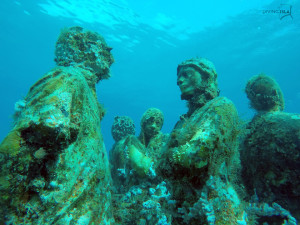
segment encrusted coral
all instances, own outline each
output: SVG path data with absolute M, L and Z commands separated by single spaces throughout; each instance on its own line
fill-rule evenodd
M 16 130 L 12 130 L 5 138 L 2 142 L 0 146 L 0 153 L 11 154 L 9 155 L 14 155 L 18 154 L 20 149 L 22 140 L 21 136 L 20 131 Z
M 184 96 L 183 92 L 180 98 L 188 100 L 189 111 L 188 114 L 190 115 L 196 108 L 201 107 L 211 100 L 219 95 L 219 92 L 217 80 L 217 73 L 214 64 L 206 58 L 193 58 L 185 61 L 178 65 L 177 70 L 177 78 L 187 69 L 191 68 L 197 71 L 201 74 L 201 82 L 197 83 L 193 94 L 189 96 Z M 179 85 L 179 82 L 176 83 Z
M 202 191 L 198 201 L 194 203 L 192 207 L 189 207 L 188 212 L 186 208 L 180 208 L 179 211 L 184 219 L 185 222 L 189 224 L 191 220 L 196 219 L 200 221 L 204 215 L 205 216 L 208 224 L 213 225 L 242 224 L 242 221 L 244 221 L 244 213 L 243 209 L 242 204 L 237 194 L 234 190 L 231 185 L 226 183 L 222 182 L 220 178 L 213 177 L 211 176 L 207 181 L 205 186 Z
M 116 116 L 114 119 L 114 121 L 112 126 L 111 131 L 113 138 L 116 142 L 119 141 L 125 137 L 129 135 L 135 135 L 135 126 L 133 121 L 130 117 L 126 116 Z
M 97 58 L 95 62 L 96 67 L 91 67 L 88 53 L 96 53 L 95 47 L 104 48 L 103 54 L 110 54 L 99 35 L 80 28 L 70 28 L 61 36 L 57 46 L 57 53 L 62 57 L 57 59 L 58 66 L 46 74 L 32 86 L 24 100 L 16 104 L 14 127 L 1 144 L 0 149 L 0 224 L 82 224 L 109 224 L 113 223 L 110 206 L 111 198 L 110 186 L 111 180 L 107 156 L 101 133 L 100 121 L 103 110 L 99 105 L 95 91 L 96 80 L 102 79 L 109 74 L 110 56 L 99 57 L 101 68 L 97 66 Z M 64 57 L 70 57 L 66 64 L 62 63 Z M 76 46 L 82 42 L 82 46 Z
M 56 44 L 55 59 L 57 65 L 62 66 L 75 66 L 77 65 L 85 69 L 92 71 L 96 76 L 96 83 L 100 80 L 110 78 L 110 72 L 109 68 L 114 61 L 112 54 L 109 52 L 113 49 L 107 45 L 103 37 L 97 33 L 89 31 L 81 27 L 77 26 L 77 27 L 66 28 L 62 30 L 60 35 Z
M 153 158 L 159 158 L 160 156 L 160 152 L 163 145 L 164 145 L 168 138 L 168 134 L 163 134 L 161 131 L 164 121 L 164 116 L 162 112 L 162 111 L 156 108 L 149 108 L 143 115 L 141 119 L 141 132 L 139 136 L 139 139 L 141 142 L 146 148 L 146 152 L 147 156 L 149 156 Z
M 258 74 L 260 75 L 253 76 L 247 83 L 245 91 L 250 101 L 251 106 L 258 111 L 282 111 L 284 108 L 284 103 L 283 94 L 279 86 L 276 81 L 272 78 L 264 74 Z
M 154 108 L 149 108 L 143 115 L 141 121 L 141 127 L 144 128 L 145 128 L 146 124 L 149 123 L 157 122 L 160 126 L 161 128 L 164 122 L 164 116 L 160 109 Z
M 237 112 L 232 102 L 224 97 L 217 97 L 209 102 L 201 108 L 195 111 L 193 115 L 189 118 L 182 120 L 178 127 L 171 133 L 171 139 L 169 143 L 170 153 L 170 158 L 173 162 L 181 165 L 187 168 L 200 168 L 208 166 L 210 175 L 214 175 L 220 173 L 221 164 L 225 162 L 229 166 L 233 159 L 237 157 L 237 139 L 239 122 Z
M 116 225 L 131 224 L 143 225 L 147 224 L 166 225 L 170 225 L 172 217 L 170 211 L 167 210 L 168 206 L 173 205 L 169 199 L 170 195 L 165 182 L 162 182 L 156 185 L 153 183 L 147 182 L 143 182 L 143 180 L 139 180 L 139 184 L 131 186 L 127 192 L 121 195 L 116 193 L 113 197 L 114 208 L 116 221 Z
M 293 217 L 289 211 L 283 208 L 278 204 L 274 202 L 271 206 L 266 203 L 249 203 L 249 204 L 246 209 L 247 209 L 247 212 L 251 218 L 251 216 L 262 218 L 265 217 L 271 217 L 278 218 L 278 217 L 281 218 L 276 221 L 281 220 L 282 224 L 283 225 L 297 225 L 297 220 Z M 261 221 L 259 222 L 264 222 L 262 221 Z
M 296 203 L 300 202 L 300 153 L 300 115 L 283 112 L 269 112 L 267 113 L 258 115 L 248 124 L 248 132 L 244 140 L 241 153 L 242 177 L 247 191 L 250 197 L 255 189 L 259 200 L 270 204 L 276 202 L 288 210 L 300 221 L 300 205 Z
M 205 147 L 201 146 L 200 148 L 195 148 L 195 146 L 191 146 L 188 142 L 187 144 L 177 147 L 173 149 L 172 154 L 171 160 L 175 163 L 179 164 L 187 168 L 193 168 L 191 167 L 200 168 L 207 166 L 209 157 L 208 152 L 208 151 Z

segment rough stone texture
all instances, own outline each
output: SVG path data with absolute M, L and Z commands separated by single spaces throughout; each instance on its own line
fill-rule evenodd
M 96 75 L 97 81 L 104 79 L 110 78 L 110 66 L 114 61 L 114 60 L 110 52 L 112 48 L 108 46 L 102 36 L 94 32 L 92 32 L 81 27 L 70 27 L 62 30 L 60 35 L 56 44 L 55 59 L 57 65 L 62 66 L 71 66 L 76 65 L 91 71 Z
M 162 112 L 156 108 L 149 108 L 143 115 L 141 121 L 141 132 L 138 138 L 133 135 L 130 135 L 134 129 L 133 121 L 128 117 L 116 117 L 112 129 L 112 134 L 116 142 L 110 152 L 110 159 L 112 175 L 114 183 L 114 186 L 118 193 L 128 191 L 128 187 L 142 182 L 141 180 L 147 177 L 150 178 L 150 177 L 154 178 L 156 176 L 155 169 L 155 163 L 161 155 L 160 149 L 166 142 L 168 135 L 164 134 L 160 131 L 163 125 L 164 118 Z
M 224 97 L 218 97 L 219 93 L 217 82 L 217 74 L 214 66 L 212 62 L 204 58 L 194 58 L 185 61 L 177 66 L 177 83 L 181 92 L 181 99 L 188 101 L 188 113 L 182 116 L 170 135 L 170 138 L 161 158 L 157 171 L 158 177 L 162 177 L 168 186 L 170 187 L 171 199 L 175 200 L 177 210 L 172 211 L 172 224 L 244 224 L 244 209 L 237 191 L 239 178 L 238 174 L 239 164 L 239 155 L 237 145 L 237 140 L 240 130 L 240 123 L 236 109 L 233 103 L 228 99 Z
M 114 140 L 117 142 L 129 135 L 135 135 L 135 126 L 133 121 L 130 117 L 126 116 L 116 116 L 114 119 L 114 121 L 111 130 L 112 135 Z
M 0 175 L 0 223 L 13 224 L 108 224 L 113 222 L 111 211 L 111 180 L 107 156 L 100 129 L 100 122 L 105 112 L 96 99 L 95 85 L 98 79 L 95 71 L 85 68 L 81 65 L 73 63 L 67 67 L 56 67 L 44 76 L 32 86 L 24 100 L 16 104 L 15 124 L 12 130 L 0 145 L 1 170 Z M 111 54 L 108 60 L 112 58 Z
M 156 108 L 150 108 L 146 110 L 146 111 L 143 115 L 140 122 L 141 130 L 139 137 L 138 137 L 142 144 L 146 147 L 145 151 L 145 155 L 148 156 L 153 159 L 156 160 L 161 156 L 161 152 L 160 151 L 163 146 L 163 145 L 167 140 L 169 136 L 168 134 L 163 134 L 161 131 L 164 121 L 164 116 L 161 110 L 160 110 Z
M 258 115 L 249 123 L 249 132 L 245 139 L 243 148 L 241 152 L 241 160 L 243 168 L 242 173 L 249 196 L 257 195 L 259 201 L 271 204 L 275 202 L 284 208 L 290 211 L 293 216 L 300 220 L 300 205 L 299 207 L 300 198 L 300 115 L 296 114 L 291 114 L 283 112 L 271 112 Z
M 219 174 L 222 163 L 226 162 L 226 166 L 230 166 L 233 155 L 236 153 L 236 140 L 238 133 L 238 127 L 239 121 L 237 112 L 232 102 L 226 98 L 222 97 L 217 97 L 209 102 L 204 106 L 195 111 L 190 117 L 186 118 L 183 117 L 171 134 L 171 139 L 169 143 L 170 153 L 170 160 L 174 163 L 190 169 L 208 167 L 209 174 L 214 176 Z
M 157 122 L 160 129 L 162 128 L 164 121 L 164 116 L 160 109 L 154 108 L 150 108 L 143 114 L 140 124 L 141 122 L 141 128 L 144 129 L 145 129 L 145 127 L 148 123 L 152 124 L 153 122 Z
M 239 121 L 236 109 L 231 101 L 223 97 L 218 97 L 206 103 L 203 107 L 195 110 L 191 116 L 187 117 L 182 117 L 175 127 L 170 136 L 168 147 L 165 151 L 157 171 L 159 176 L 162 176 L 170 187 L 171 199 L 176 200 L 177 212 L 173 212 L 173 217 L 172 224 L 205 224 L 212 219 L 216 222 L 210 224 L 235 224 L 238 220 L 242 220 L 243 208 L 236 191 L 237 183 L 237 172 L 239 165 L 237 143 L 237 136 L 239 133 Z M 195 207 L 202 209 L 197 211 L 197 215 L 192 212 Z
M 181 99 L 188 100 L 188 106 L 189 110 L 187 114 L 190 115 L 192 114 L 194 110 L 203 106 L 209 101 L 213 99 L 219 95 L 219 92 L 217 78 L 217 73 L 214 64 L 206 58 L 199 57 L 201 58 L 195 58 L 189 59 L 185 61 L 178 65 L 177 70 L 177 84 L 180 88 L 180 84 L 178 79 L 181 74 L 185 74 L 187 69 L 193 69 L 201 74 L 201 79 L 194 81 L 195 88 L 193 94 L 187 96 L 183 93 L 181 93 Z
M 283 94 L 277 82 L 272 78 L 264 74 L 258 74 L 260 75 L 253 76 L 247 83 L 245 91 L 250 101 L 251 107 L 252 107 L 258 111 L 282 111 L 284 108 L 284 103 Z

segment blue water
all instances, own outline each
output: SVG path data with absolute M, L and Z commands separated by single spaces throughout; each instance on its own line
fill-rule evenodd
M 284 94 L 287 112 L 300 113 L 300 1 L 250 1 L 236 0 L 224 2 L 220 0 L 212 1 L 176 1 L 99 0 L 84 1 L 76 0 L 52 1 L 48 0 L 26 1 L 18 1 L 2 0 L 0 11 L 0 90 L 1 102 L 0 121 L 1 125 L 0 136 L 1 141 L 11 128 L 15 102 L 25 97 L 31 85 L 54 66 L 54 49 L 56 40 L 62 27 L 78 25 L 99 32 L 113 49 L 115 61 L 111 69 L 112 77 L 97 85 L 99 101 L 104 104 L 107 112 L 102 124 L 102 131 L 107 149 L 111 148 L 113 142 L 110 131 L 114 116 L 125 115 L 132 117 L 136 124 L 138 136 L 140 119 L 146 108 L 153 107 L 161 109 L 166 117 L 163 132 L 170 132 L 181 114 L 187 111 L 184 101 L 180 101 L 180 91 L 176 84 L 176 68 L 180 62 L 193 57 L 206 57 L 214 63 L 218 73 L 218 79 L 221 95 L 226 96 L 234 102 L 242 118 L 251 118 L 253 114 L 243 90 L 248 79 L 252 76 L 263 72 L 275 78 L 280 85 Z M 292 5 L 292 15 L 282 18 L 280 13 L 264 13 L 264 10 L 272 10 Z

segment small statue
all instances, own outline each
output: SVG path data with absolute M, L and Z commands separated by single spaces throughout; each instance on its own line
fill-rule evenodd
M 164 121 L 164 116 L 160 109 L 154 108 L 149 108 L 143 115 L 141 121 L 141 131 L 139 137 L 139 139 L 146 149 L 146 153 L 149 157 L 156 158 L 160 157 L 161 153 L 160 151 L 163 146 L 166 142 L 168 138 L 168 134 L 163 134 L 161 131 Z
M 141 132 L 138 138 L 135 135 L 135 127 L 132 119 L 126 116 L 118 117 L 115 118 L 112 128 L 112 134 L 116 142 L 110 152 L 110 160 L 112 167 L 112 175 L 115 185 L 119 189 L 123 189 L 122 186 L 130 186 L 136 183 L 140 183 L 139 179 L 148 177 L 152 179 L 156 177 L 155 169 L 157 160 L 160 155 L 160 151 L 168 136 L 162 133 L 161 129 L 163 125 L 164 118 L 162 113 L 159 109 L 153 108 L 149 108 L 143 115 L 141 121 Z M 139 176 L 135 176 L 136 173 Z

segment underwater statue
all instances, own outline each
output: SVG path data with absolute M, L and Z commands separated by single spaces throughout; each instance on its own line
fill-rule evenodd
M 115 189 L 115 192 L 124 192 L 124 191 L 128 185 L 128 181 L 129 175 L 131 169 L 131 164 L 128 153 L 128 148 L 127 144 L 128 144 L 129 137 L 135 137 L 135 126 L 134 122 L 130 117 L 126 116 L 115 116 L 111 130 L 112 135 L 115 142 L 112 148 L 109 152 L 109 159 L 111 167 L 111 172 Z M 142 148 L 142 144 L 137 141 Z
M 236 191 L 238 182 L 239 159 L 237 139 L 239 132 L 239 120 L 237 111 L 233 103 L 228 99 L 224 97 L 219 97 L 219 92 L 217 82 L 217 74 L 214 66 L 212 62 L 204 58 L 194 58 L 185 61 L 177 66 L 177 83 L 181 92 L 181 99 L 188 101 L 188 113 L 182 116 L 170 135 L 170 139 L 167 148 L 164 152 L 164 156 L 159 167 L 159 174 L 166 179 L 166 182 L 172 191 L 170 197 L 176 201 L 177 211 L 174 215 L 172 224 L 232 224 L 243 223 L 245 219 L 243 207 Z
M 167 135 L 163 134 L 161 131 L 164 119 L 163 114 L 159 109 L 153 108 L 149 108 L 143 115 L 141 121 L 141 132 L 138 138 L 135 135 L 135 126 L 132 119 L 126 116 L 119 116 L 115 118 L 112 128 L 112 134 L 116 143 L 114 145 L 110 153 L 110 160 L 112 167 L 112 173 L 114 180 L 115 186 L 119 189 L 124 186 L 129 186 L 135 183 L 140 183 L 139 179 L 145 177 L 155 177 L 154 161 L 160 156 L 160 149 L 167 139 Z M 136 180 L 136 174 L 139 178 Z M 134 183 L 132 179 L 137 181 Z M 128 183 L 130 180 L 131 184 Z
M 161 131 L 164 121 L 164 116 L 161 110 L 160 110 L 156 108 L 149 108 L 143 115 L 141 119 L 140 126 L 141 124 L 141 131 L 139 137 L 138 137 L 141 142 L 146 148 L 147 153 L 146 154 L 152 158 L 157 158 L 161 155 L 160 151 L 163 146 L 166 142 L 168 138 L 168 134 L 163 134 Z
M 99 81 L 110 77 L 110 67 L 114 60 L 110 50 L 102 36 L 98 34 L 79 27 L 72 27 L 63 29 L 56 44 L 55 59 L 57 66 L 45 75 L 32 86 L 24 100 L 16 103 L 15 119 L 13 128 L 0 145 L 0 159 L 1 163 L 0 182 L 0 214 L 0 224 L 67 224 L 113 224 L 111 201 L 111 179 L 108 160 L 100 128 L 100 123 L 105 111 L 97 99 L 95 86 Z
M 168 135 L 161 132 L 164 119 L 162 112 L 158 109 L 154 108 L 149 108 L 143 115 L 141 121 L 141 132 L 138 138 L 134 136 L 135 132 L 135 127 L 132 119 L 126 116 L 119 116 L 115 118 L 112 128 L 112 134 L 114 138 L 116 142 L 110 152 L 110 159 L 112 175 L 114 186 L 113 202 L 114 210 L 114 215 L 116 223 L 121 225 L 126 224 L 168 224 L 165 210 L 169 207 L 162 207 L 169 199 L 170 195 L 165 185 L 161 178 L 156 175 L 156 168 L 161 149 L 166 142 Z M 115 138 L 117 136 L 122 138 Z
M 275 80 L 268 76 L 263 74 L 259 74 L 251 78 L 247 83 L 245 90 L 251 106 L 258 112 L 247 126 L 247 131 L 244 139 L 241 152 L 242 176 L 248 196 L 248 200 L 256 207 L 249 207 L 251 213 L 260 218 L 259 223 L 270 222 L 278 224 L 297 224 L 295 218 L 300 221 L 300 135 L 300 115 L 283 112 L 284 106 L 283 94 L 279 86 Z M 268 205 L 268 211 L 262 209 Z
M 268 76 L 263 74 L 258 74 L 260 75 L 254 76 L 248 81 L 246 86 L 245 91 L 250 102 L 251 107 L 257 111 L 258 112 L 268 112 L 275 111 L 273 112 L 279 111 L 283 111 L 284 107 L 284 101 L 283 94 L 279 86 L 275 80 Z
M 203 169 L 208 171 L 206 175 L 211 176 L 215 176 L 225 173 L 224 168 L 230 168 L 237 151 L 236 148 L 237 145 L 236 140 L 238 133 L 239 120 L 236 108 L 230 100 L 224 97 L 218 97 L 219 93 L 217 82 L 217 74 L 213 64 L 205 58 L 197 58 L 188 60 L 179 65 L 177 69 L 177 83 L 181 91 L 181 99 L 187 100 L 189 112 L 182 116 L 172 132 L 168 145 L 170 160 L 172 164 L 181 166 L 190 170 L 199 169 Z

